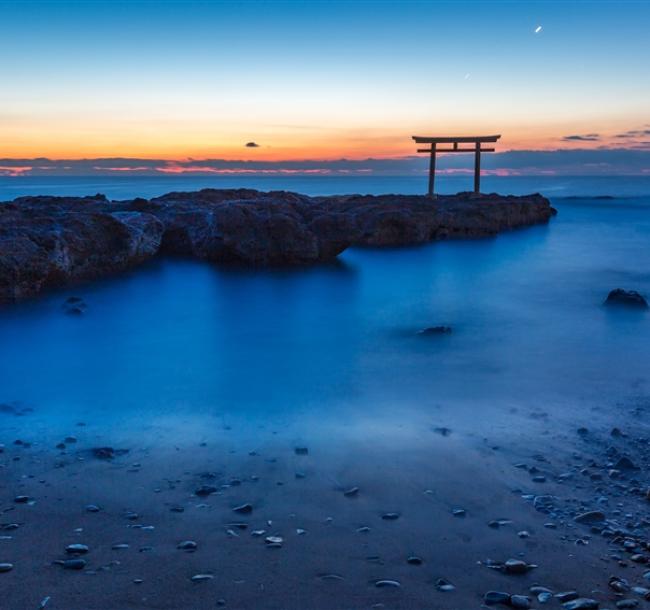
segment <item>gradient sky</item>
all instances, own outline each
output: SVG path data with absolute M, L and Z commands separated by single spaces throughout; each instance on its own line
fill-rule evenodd
M 348 1 L 130 2 L 0 0 L 0 158 L 150 157 L 159 159 L 214 158 L 256 160 L 388 157 L 414 154 L 411 133 L 503 133 L 500 150 L 611 147 L 650 148 L 650 2 L 524 2 Z M 244 147 L 249 140 L 259 143 L 259 148 Z

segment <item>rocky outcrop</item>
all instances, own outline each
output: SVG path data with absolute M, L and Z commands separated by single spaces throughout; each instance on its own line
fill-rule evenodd
M 265 193 L 249 189 L 205 189 L 197 192 L 173 192 L 158 198 L 111 202 L 101 195 L 81 198 L 51 197 L 24 197 L 0 205 L 0 301 L 13 301 L 36 294 L 46 288 L 110 274 L 138 264 L 159 253 L 194 257 L 218 263 L 236 263 L 261 266 L 278 265 L 302 265 L 332 260 L 351 245 L 388 246 L 416 244 L 439 239 L 491 236 L 503 230 L 548 221 L 555 212 L 546 198 L 539 195 L 519 197 L 465 193 L 433 199 L 406 195 L 310 197 L 283 191 Z
M 34 295 L 47 287 L 61 285 L 114 273 L 143 262 L 158 252 L 164 228 L 162 222 L 154 216 L 136 212 L 103 210 L 111 206 L 102 198 L 67 198 L 35 197 L 18 199 L 8 204 L 0 204 L 0 301 L 12 301 Z
M 611 306 L 613 305 L 618 306 L 622 306 L 640 309 L 648 309 L 648 304 L 646 299 L 641 294 L 636 291 L 629 291 L 620 288 L 610 291 L 605 301 L 605 305 Z

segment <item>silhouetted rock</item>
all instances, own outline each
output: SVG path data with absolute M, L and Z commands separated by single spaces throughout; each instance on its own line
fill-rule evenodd
M 390 195 L 360 195 L 312 197 L 284 191 L 262 192 L 250 189 L 205 189 L 197 192 L 175 192 L 150 200 L 139 198 L 127 201 L 110 202 L 102 195 L 87 197 L 24 197 L 0 205 L 0 301 L 14 301 L 37 294 L 44 289 L 110 274 L 138 264 L 161 252 L 198 258 L 214 262 L 262 266 L 279 265 L 303 265 L 332 260 L 352 245 L 390 246 L 417 244 L 439 239 L 490 236 L 502 230 L 548 221 L 555 211 L 541 194 L 521 197 L 463 193 L 431 199 L 424 196 Z M 84 312 L 83 304 L 67 303 L 67 312 L 78 315 Z
M 621 305 L 630 307 L 646 309 L 648 308 L 648 304 L 646 300 L 642 295 L 635 291 L 627 291 L 620 288 L 610 291 L 605 301 L 605 305 Z
M 152 215 L 129 211 L 111 210 L 111 206 L 102 195 L 90 198 L 24 197 L 7 204 L 0 204 L 0 301 L 12 301 L 35 295 L 45 288 L 110 274 L 138 264 L 157 253 L 163 231 L 163 224 Z M 75 311 L 72 306 L 69 313 L 83 313 Z

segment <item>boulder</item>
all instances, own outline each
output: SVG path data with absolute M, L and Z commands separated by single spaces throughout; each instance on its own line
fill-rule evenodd
M 609 293 L 604 303 L 609 306 L 614 305 L 619 305 L 633 308 L 646 309 L 648 308 L 648 304 L 645 298 L 641 294 L 636 291 L 629 291 L 618 288 L 609 292 Z

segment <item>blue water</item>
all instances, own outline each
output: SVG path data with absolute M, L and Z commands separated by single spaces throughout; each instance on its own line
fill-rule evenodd
M 616 199 L 554 198 L 559 213 L 550 223 L 481 240 L 445 242 L 404 249 L 351 249 L 342 255 L 338 264 L 295 270 L 231 270 L 191 261 L 159 260 L 117 278 L 95 282 L 0 310 L 0 401 L 20 401 L 35 409 L 34 421 L 51 431 L 80 419 L 101 425 L 107 434 L 165 424 L 176 428 L 225 424 L 253 430 L 269 422 L 296 433 L 352 429 L 374 420 L 389 429 L 398 422 L 449 423 L 471 434 L 480 434 L 516 408 L 541 408 L 560 417 L 587 415 L 593 407 L 615 410 L 617 402 L 645 396 L 649 392 L 650 313 L 610 310 L 601 305 L 609 289 L 622 287 L 650 294 L 650 196 Z M 162 193 L 160 183 L 120 181 L 91 188 L 116 196 Z M 346 186 L 307 178 L 272 186 L 312 192 L 331 192 Z M 90 306 L 85 317 L 64 316 L 60 305 L 69 294 L 81 295 Z M 441 337 L 421 337 L 416 332 L 424 326 L 450 324 L 454 333 Z M 604 180 L 608 193 L 643 187 L 647 182 L 628 183 Z M 401 183 L 380 181 L 371 185 L 374 191 L 401 190 Z M 88 184 L 57 186 L 64 192 L 87 192 Z M 267 178 L 258 185 L 271 188 Z

